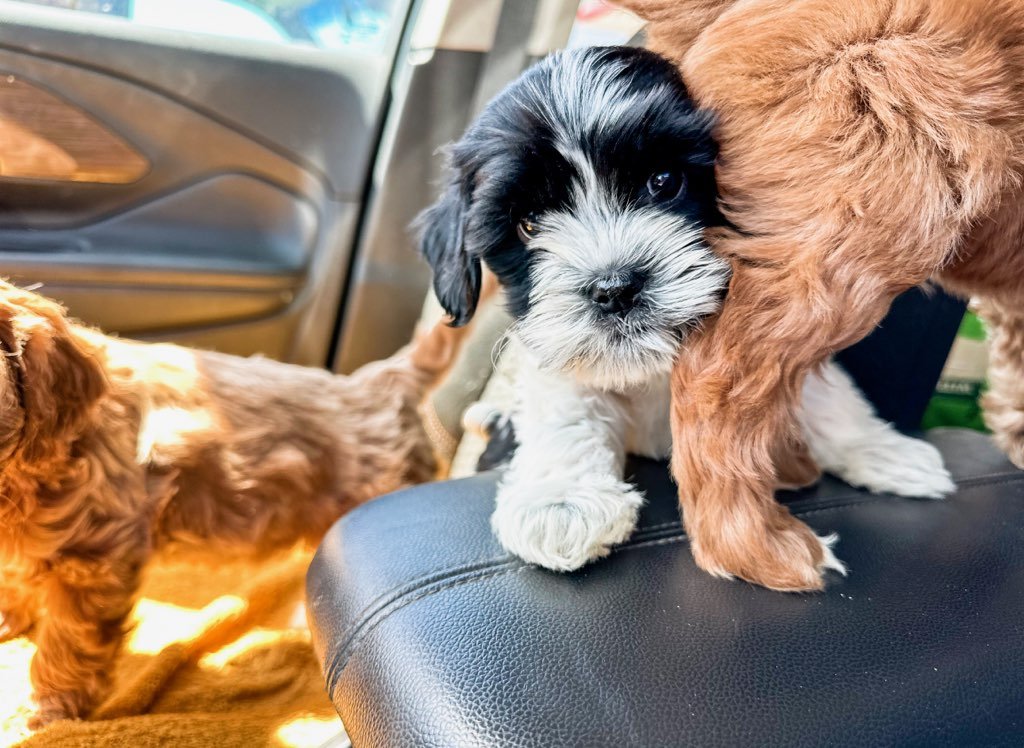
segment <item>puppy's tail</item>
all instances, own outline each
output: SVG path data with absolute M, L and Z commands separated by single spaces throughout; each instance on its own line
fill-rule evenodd
M 614 4 L 632 12 L 652 25 L 647 46 L 678 62 L 703 30 L 710 25 L 737 0 L 613 0 Z
M 408 359 L 413 367 L 427 376 L 427 389 L 439 383 L 452 367 L 474 327 L 472 323 L 459 327 L 451 327 L 445 319 L 417 330 L 407 351 Z M 479 302 L 483 302 L 496 293 L 498 286 L 496 278 L 488 271 L 484 269 Z

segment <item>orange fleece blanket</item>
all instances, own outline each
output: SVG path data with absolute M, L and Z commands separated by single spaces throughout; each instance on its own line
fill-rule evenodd
M 283 748 L 318 748 L 326 743 L 344 743 L 341 724 L 326 694 L 310 641 L 303 608 L 304 575 L 310 554 L 300 551 L 260 566 L 238 563 L 212 568 L 171 561 L 151 568 L 134 614 L 134 623 L 116 669 L 114 691 L 90 721 L 58 722 L 32 735 L 26 726 L 31 708 L 28 668 L 34 645 L 25 637 L 0 644 L 0 745 L 30 748 L 81 748 L 169 746 L 176 748 L 218 748 L 276 746 Z

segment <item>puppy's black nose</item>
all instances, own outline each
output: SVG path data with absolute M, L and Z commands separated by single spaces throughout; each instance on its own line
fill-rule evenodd
M 592 301 L 606 314 L 624 315 L 634 307 L 643 287 L 643 279 L 637 274 L 624 274 L 607 277 L 600 279 L 590 288 L 589 295 Z

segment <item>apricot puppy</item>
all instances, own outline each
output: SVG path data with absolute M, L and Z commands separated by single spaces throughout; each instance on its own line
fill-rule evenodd
M 1024 468 L 1024 65 L 1024 4 L 1010 0 L 861 0 L 618 0 L 649 21 L 650 47 L 677 61 L 696 104 L 715 112 L 720 153 L 716 175 L 729 228 L 721 230 L 712 248 L 732 264 L 732 281 L 720 315 L 689 341 L 672 376 L 673 466 L 695 559 L 709 573 L 735 576 L 778 590 L 820 590 L 829 555 L 812 531 L 772 499 L 778 474 L 800 475 L 811 463 L 796 424 L 803 381 L 835 352 L 863 338 L 879 323 L 896 294 L 932 278 L 958 294 L 981 297 L 993 330 L 992 390 L 987 399 L 988 421 L 1009 457 Z
M 40 709 L 37 724 L 86 715 L 102 699 L 144 566 L 156 550 L 186 545 L 215 557 L 266 554 L 303 540 L 316 541 L 342 513 L 377 495 L 435 477 L 439 466 L 417 410 L 425 394 L 450 365 L 465 333 L 439 323 L 393 357 L 364 367 L 349 377 L 271 361 L 120 340 L 68 320 L 58 304 L 0 281 L 0 416 L 0 636 L 10 638 L 35 625 L 36 654 L 30 671 Z

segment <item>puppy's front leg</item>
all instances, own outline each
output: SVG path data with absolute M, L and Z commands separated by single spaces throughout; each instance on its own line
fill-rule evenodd
M 519 400 L 514 417 L 519 447 L 498 488 L 496 509 L 491 524 L 503 547 L 527 561 L 558 571 L 571 571 L 608 554 L 611 546 L 627 539 L 634 528 L 643 496 L 623 480 L 627 410 L 621 396 L 583 387 L 564 376 L 544 373 L 525 360 L 517 383 Z
M 38 649 L 31 664 L 31 676 L 39 711 L 32 726 L 39 727 L 60 719 L 85 717 L 99 702 L 108 691 L 113 663 L 121 644 L 125 621 L 131 610 L 145 551 L 144 544 L 107 557 L 67 552 L 53 565 L 43 582 L 46 616 L 39 622 L 36 640 Z

